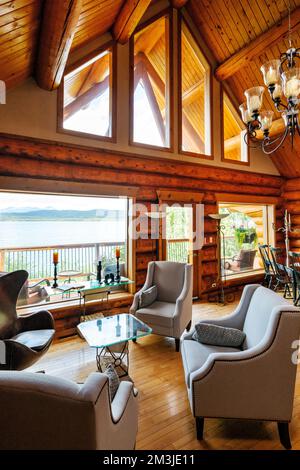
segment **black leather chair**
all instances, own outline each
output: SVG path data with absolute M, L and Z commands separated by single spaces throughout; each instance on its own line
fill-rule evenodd
M 28 274 L 25 270 L 20 270 L 0 276 L 0 337 L 1 343 L 0 370 L 21 370 L 30 366 L 38 360 L 48 349 L 53 339 L 55 333 L 53 316 L 46 310 L 23 316 L 18 316 L 16 310 L 17 299 L 22 288 L 28 278 Z

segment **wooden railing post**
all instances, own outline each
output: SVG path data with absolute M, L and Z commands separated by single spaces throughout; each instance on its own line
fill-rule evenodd
M 5 250 L 0 250 L 0 270 L 1 272 L 5 271 Z

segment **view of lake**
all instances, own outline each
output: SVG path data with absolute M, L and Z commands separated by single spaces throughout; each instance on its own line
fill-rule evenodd
M 110 242 L 117 241 L 125 241 L 125 235 L 124 220 L 74 221 L 52 220 L 54 221 L 25 221 L 0 221 L 0 248 L 28 247 L 62 245 L 88 243 Z

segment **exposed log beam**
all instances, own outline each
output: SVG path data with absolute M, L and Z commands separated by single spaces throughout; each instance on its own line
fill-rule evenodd
M 172 5 L 174 8 L 178 8 L 179 9 L 186 5 L 186 3 L 189 1 L 187 0 L 172 0 Z
M 137 157 L 131 153 L 120 152 L 62 143 L 57 144 L 39 139 L 7 135 L 0 132 L 0 156 L 7 156 L 8 162 L 13 155 L 17 158 L 24 157 L 24 160 L 51 161 L 54 167 L 59 163 L 67 163 L 73 167 L 79 163 L 84 166 L 94 167 L 99 175 L 99 168 L 113 169 L 117 173 L 123 173 L 124 165 L 131 175 L 135 171 L 139 176 L 147 170 L 154 181 L 161 176 L 165 181 L 167 176 L 182 178 L 194 178 L 204 180 L 205 186 L 202 188 L 209 191 L 214 183 L 221 182 L 231 185 L 227 187 L 234 188 L 233 192 L 245 193 L 249 191 L 244 188 L 252 187 L 249 193 L 256 193 L 258 187 L 267 189 L 264 195 L 281 195 L 282 177 L 251 172 L 247 172 L 246 177 L 244 171 L 200 164 L 178 161 L 174 164 L 166 165 L 165 158 Z M 300 177 L 295 186 L 291 180 L 287 184 L 287 190 L 299 189 Z M 15 169 L 22 170 L 17 162 Z M 221 191 L 230 191 L 226 188 Z M 13 164 L 9 167 L 14 168 Z
M 80 110 L 80 109 L 89 104 L 95 99 L 99 97 L 106 91 L 109 86 L 109 75 L 103 81 L 94 85 L 87 91 L 78 97 L 72 102 L 64 108 L 64 119 L 68 118 Z
M 280 40 L 284 38 L 288 30 L 288 17 L 285 17 L 281 22 L 274 25 L 268 30 L 260 35 L 217 67 L 215 74 L 216 78 L 221 81 L 225 80 L 236 73 L 240 69 L 244 67 L 257 56 L 265 52 L 266 49 Z M 291 28 L 294 30 L 300 27 L 300 7 L 298 7 L 292 12 L 291 19 Z
M 137 54 L 142 51 L 146 56 L 149 55 L 152 50 L 156 45 L 162 36 L 165 32 L 165 24 L 162 18 L 161 20 L 155 21 L 147 27 L 147 31 L 145 34 L 141 33 L 138 37 L 135 43 L 135 54 Z
M 152 0 L 126 0 L 115 22 L 113 29 L 113 36 L 119 43 L 124 44 L 129 40 L 134 31 L 148 7 Z
M 184 106 L 188 106 L 194 102 L 195 100 L 200 99 L 203 93 L 204 83 L 204 77 L 203 79 L 199 81 L 192 86 L 183 93 L 182 97 L 182 101 L 184 105 Z
M 182 116 L 182 125 L 184 128 L 189 137 L 192 141 L 200 154 L 205 152 L 205 146 L 203 141 L 200 136 L 196 131 L 193 125 L 189 119 L 186 113 L 186 112 L 183 111 Z
M 43 11 L 43 16 L 39 41 L 39 46 L 36 69 L 36 80 L 39 86 L 44 89 L 50 91 L 56 89 L 60 84 L 65 68 L 80 14 L 82 7 L 83 0 L 66 0 L 60 1 L 46 0 Z
M 159 105 L 156 97 L 147 71 L 144 65 L 141 64 L 141 75 L 145 90 L 155 121 L 158 130 L 164 146 L 165 144 L 165 126 Z

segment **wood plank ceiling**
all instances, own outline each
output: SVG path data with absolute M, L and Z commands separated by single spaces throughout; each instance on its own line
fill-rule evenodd
M 288 0 L 189 0 L 186 4 L 186 8 L 198 27 L 201 34 L 213 53 L 218 64 L 221 64 L 256 38 L 287 16 Z M 33 74 L 35 65 L 43 5 L 46 0 L 0 0 L 0 79 L 5 81 L 8 88 L 16 86 Z M 127 0 L 83 0 L 83 5 L 73 39 L 72 49 L 78 48 L 106 32 L 112 30 L 119 13 Z M 266 49 L 263 53 L 255 57 L 226 80 L 229 87 L 233 90 L 238 102 L 244 102 L 244 90 L 253 86 L 263 83 L 260 68 L 261 64 L 268 60 L 279 57 L 280 53 L 288 49 L 288 43 L 286 37 Z M 292 151 L 287 143 L 273 158 L 274 162 L 285 177 L 300 176 L 300 137 Z M 264 101 L 264 108 L 275 110 L 266 90 Z M 294 45 L 300 47 L 300 28 L 293 32 Z M 300 0 L 290 0 L 290 5 L 292 10 L 300 6 Z M 172 0 L 173 5 L 182 6 L 184 2 Z
M 256 38 L 286 17 L 288 12 L 288 0 L 190 0 L 187 5 L 187 9 L 197 25 L 204 40 L 209 46 L 217 62 L 221 64 Z M 264 85 L 260 67 L 266 61 L 280 57 L 280 53 L 285 52 L 289 46 L 287 36 L 277 43 L 265 49 L 264 53 L 257 56 L 225 81 L 233 92 L 238 102 L 241 103 L 245 101 L 244 90 L 259 85 Z M 300 176 L 300 137 L 298 137 L 292 150 L 288 141 L 272 158 L 280 173 L 287 177 Z M 264 108 L 275 111 L 272 101 L 267 90 L 264 92 Z M 293 31 L 292 37 L 295 47 L 300 47 L 300 29 Z M 300 6 L 300 0 L 290 0 L 291 11 Z M 279 118 L 279 114 L 275 112 L 274 119 Z

